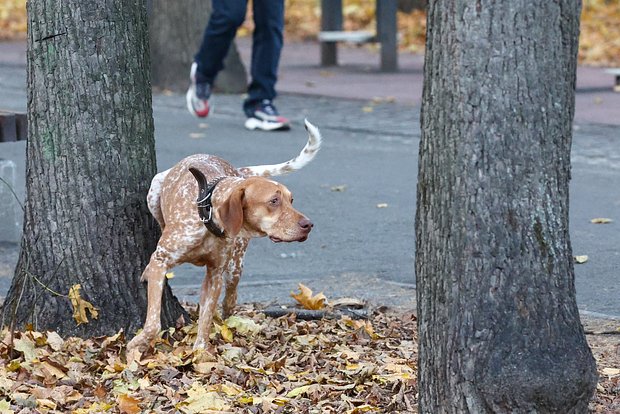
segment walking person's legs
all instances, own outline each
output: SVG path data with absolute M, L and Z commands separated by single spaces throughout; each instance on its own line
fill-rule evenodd
M 284 0 L 253 0 L 253 12 L 255 27 L 253 35 L 252 54 L 250 71 L 251 77 L 251 82 L 248 88 L 248 97 L 244 103 L 244 111 L 248 117 L 246 127 L 250 129 L 257 129 L 272 130 L 289 128 L 289 122 L 286 118 L 279 116 L 272 102 L 276 95 L 275 87 L 277 80 L 278 67 L 283 43 L 284 13 Z
M 212 9 L 209 21 L 205 29 L 202 42 L 199 50 L 195 56 L 190 75 L 190 87 L 186 95 L 188 110 L 195 115 L 201 117 L 207 116 L 209 112 L 209 105 L 208 101 L 211 94 L 211 89 L 216 76 L 223 67 L 223 62 L 229 50 L 238 28 L 244 22 L 247 6 L 247 0 L 212 0 Z

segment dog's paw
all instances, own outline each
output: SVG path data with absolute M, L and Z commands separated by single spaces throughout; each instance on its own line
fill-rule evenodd
M 127 362 L 128 364 L 134 361 L 139 361 L 142 355 L 148 350 L 150 341 L 146 337 L 142 332 L 133 338 L 127 345 Z
M 227 305 L 225 302 L 224 305 L 222 309 L 222 319 L 225 320 L 232 316 L 234 312 L 235 307 L 234 303 L 233 305 Z
M 133 348 L 129 349 L 128 347 L 126 354 L 127 365 L 131 365 L 133 362 L 137 362 L 136 363 L 140 361 L 143 353 L 137 348 Z
M 207 342 L 203 339 L 201 338 L 197 338 L 193 346 L 193 350 L 196 351 L 198 351 L 205 350 L 207 346 Z

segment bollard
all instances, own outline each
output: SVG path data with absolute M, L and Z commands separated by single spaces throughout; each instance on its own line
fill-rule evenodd
M 10 242 L 15 243 L 19 242 L 20 236 L 20 222 L 22 215 L 22 211 L 20 205 L 13 192 L 16 185 L 16 165 L 13 161 L 9 160 L 0 159 L 0 194 L 0 242 Z

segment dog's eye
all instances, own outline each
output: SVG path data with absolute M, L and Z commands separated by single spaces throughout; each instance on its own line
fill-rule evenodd
M 278 205 L 280 201 L 278 197 L 273 197 L 269 202 L 272 206 L 276 206 Z

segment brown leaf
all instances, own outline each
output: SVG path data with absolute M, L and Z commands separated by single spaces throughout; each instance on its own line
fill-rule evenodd
M 291 296 L 301 304 L 304 309 L 315 310 L 319 310 L 325 307 L 326 297 L 322 292 L 312 297 L 312 290 L 299 282 L 300 293 L 294 294 L 296 293 L 291 292 Z
M 108 393 L 103 385 L 99 384 L 95 390 L 93 392 L 94 395 L 101 400 L 108 394 L 106 393 Z
M 141 408 L 138 405 L 140 401 L 134 398 L 124 394 L 119 395 L 117 400 L 119 409 L 122 414 L 135 414 L 141 412 Z
M 355 298 L 338 298 L 338 299 L 331 301 L 330 300 L 330 305 L 335 308 L 340 307 L 356 308 L 357 309 L 365 307 L 366 303 L 365 301 Z

